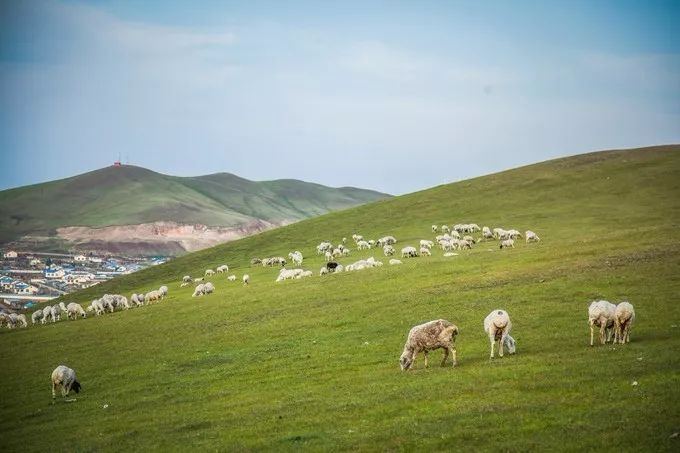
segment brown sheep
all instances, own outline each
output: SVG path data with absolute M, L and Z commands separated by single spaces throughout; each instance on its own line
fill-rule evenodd
M 457 360 L 455 342 L 455 338 L 458 333 L 458 328 L 449 321 L 442 319 L 432 321 L 413 327 L 409 332 L 407 340 L 402 354 L 400 358 L 400 364 L 402 371 L 406 371 L 413 366 L 417 354 L 422 351 L 425 357 L 425 367 L 428 367 L 428 352 L 440 348 L 444 348 L 444 356 L 440 366 L 445 366 L 447 358 L 451 354 L 453 363 L 452 366 L 456 366 Z

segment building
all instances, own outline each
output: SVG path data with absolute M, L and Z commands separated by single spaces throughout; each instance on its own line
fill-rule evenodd
M 14 283 L 14 279 L 10 277 L 6 276 L 1 276 L 0 279 L 0 287 L 3 290 L 7 291 L 12 290 Z
M 74 257 L 74 261 L 77 262 L 85 262 L 87 261 L 87 257 L 83 255 L 77 255 Z
M 29 265 L 31 266 L 38 267 L 42 265 L 42 264 L 41 260 L 37 258 L 34 258 L 30 260 Z
M 44 274 L 45 278 L 54 279 L 60 279 L 64 277 L 65 273 L 63 268 L 59 267 L 52 267 L 44 269 Z
M 14 285 L 14 291 L 16 294 L 29 295 L 35 294 L 39 292 L 38 288 L 32 285 L 27 284 L 23 282 L 16 282 Z
M 3 254 L 3 258 L 10 259 L 18 258 L 17 257 L 18 255 L 16 251 L 15 251 L 9 250 L 11 251 L 8 251 Z
M 103 262 L 103 260 L 101 258 L 92 256 L 87 259 L 92 263 L 98 264 Z

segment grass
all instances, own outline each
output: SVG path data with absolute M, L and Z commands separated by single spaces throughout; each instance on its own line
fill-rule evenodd
M 680 303 L 680 201 L 680 146 L 581 155 L 474 179 L 319 217 L 190 255 L 73 295 L 81 303 L 103 293 L 145 291 L 169 283 L 170 296 L 160 304 L 94 318 L 0 333 L 0 383 L 2 431 L 0 447 L 3 451 L 71 450 L 451 450 L 455 448 L 488 451 L 566 450 L 677 451 L 679 439 L 669 437 L 680 430 Z M 304 268 L 317 272 L 323 261 L 312 252 L 318 242 L 359 233 L 369 238 L 394 233 L 401 247 L 432 236 L 429 225 L 467 221 L 537 231 L 543 242 L 500 251 L 493 242 L 448 259 L 441 256 L 406 260 L 404 265 L 275 284 L 276 270 L 247 265 L 252 256 L 282 255 L 299 248 L 305 256 Z M 458 368 L 439 368 L 437 351 L 426 370 L 420 356 L 412 372 L 402 373 L 397 362 L 408 330 L 412 325 L 442 317 L 459 325 Z M 588 346 L 587 305 L 595 298 L 632 301 L 638 314 L 629 346 Z M 488 312 L 501 306 L 511 314 L 519 353 L 490 361 L 482 321 Z M 222 263 L 253 278 L 249 287 L 227 282 L 224 274 L 213 278 L 217 294 L 199 299 L 190 298 L 191 288 L 178 288 L 182 274 L 197 275 Z M 84 389 L 75 402 L 51 404 L 49 374 L 60 363 L 76 368 Z M 372 255 L 356 252 L 347 262 Z
M 238 226 L 261 220 L 277 224 L 301 219 L 373 201 L 388 196 L 374 191 L 352 188 L 332 188 L 316 184 L 292 180 L 254 182 L 225 173 L 194 177 L 176 177 L 160 174 L 140 167 L 125 166 L 105 168 L 66 179 L 8 190 L 0 191 L 0 243 L 15 240 L 26 234 L 53 234 L 56 228 L 67 226 L 84 226 L 97 227 L 145 223 L 164 220 L 192 224 L 200 223 L 211 226 Z

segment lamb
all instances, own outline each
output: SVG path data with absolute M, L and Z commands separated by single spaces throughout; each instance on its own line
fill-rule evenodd
M 33 312 L 31 317 L 32 323 L 33 325 L 37 324 L 37 322 L 42 320 L 43 316 L 43 312 L 42 310 L 38 310 L 34 312 Z
M 618 343 L 622 344 L 630 342 L 629 334 L 632 326 L 635 320 L 635 313 L 633 305 L 625 301 L 620 303 L 616 306 L 614 319 L 615 327 L 615 332 L 614 343 Z
M 590 346 L 593 346 L 594 338 L 594 327 L 600 327 L 600 332 L 599 336 L 601 344 L 604 344 L 611 339 L 611 333 L 615 323 L 615 318 L 616 306 L 607 301 L 602 300 L 598 301 L 593 301 L 588 308 L 588 314 L 591 336 Z
M 389 262 L 390 265 L 399 265 L 403 263 L 400 260 L 396 259 L 390 259 Z
M 52 386 L 52 393 L 53 399 L 55 399 L 57 386 L 61 386 L 62 397 L 66 397 L 73 389 L 77 394 L 82 390 L 82 386 L 78 381 L 74 370 L 63 365 L 60 365 L 53 371 L 51 376 Z
M 541 240 L 540 239 L 536 233 L 530 230 L 527 230 L 525 233 L 526 243 L 533 242 L 538 242 Z
M 216 268 L 216 272 L 219 273 L 223 273 L 228 272 L 229 268 L 228 265 L 224 264 L 225 265 L 220 265 L 220 266 Z
M 204 274 L 204 278 L 205 277 L 213 276 L 215 272 L 211 269 L 207 269 Z
M 205 284 L 200 284 L 196 286 L 194 291 L 192 295 L 192 297 L 203 296 L 205 293 Z
M 482 237 L 485 239 L 494 239 L 494 235 L 492 231 L 486 226 L 485 225 L 482 229 Z
M 376 241 L 374 240 L 370 240 L 368 241 L 369 247 L 369 249 L 375 247 L 376 243 Z
M 401 249 L 401 254 L 402 258 L 413 257 L 417 257 L 418 255 L 417 250 L 414 248 L 416 247 L 408 246 Z
M 328 268 L 325 266 L 324 266 L 320 268 L 319 274 L 320 276 L 327 275 L 329 272 Z
M 431 252 L 429 248 L 425 247 L 420 247 L 420 249 L 419 251 L 421 256 L 431 256 Z
M 512 239 L 507 239 L 500 242 L 500 249 L 507 248 L 514 248 L 514 240 Z
M 248 274 L 244 274 L 242 278 L 243 282 L 244 285 L 248 285 L 250 281 L 250 276 Z
M 190 283 L 192 280 L 191 276 L 187 275 L 184 275 L 182 279 L 182 283 Z
M 236 275 L 232 274 L 227 277 L 228 282 L 229 281 L 232 282 L 236 281 Z
M 440 366 L 445 366 L 450 353 L 452 357 L 452 366 L 456 367 L 457 361 L 455 339 L 458 333 L 458 329 L 455 325 L 448 321 L 443 319 L 439 319 L 415 326 L 409 332 L 400 360 L 400 364 L 402 371 L 406 371 L 413 367 L 416 357 L 419 352 L 424 352 L 425 367 L 428 368 L 428 352 L 440 348 L 444 348 L 444 356 Z
M 326 251 L 325 253 L 325 257 L 326 261 L 332 261 L 334 257 L 332 253 L 330 251 Z
M 516 342 L 510 335 L 512 324 L 509 316 L 506 311 L 498 309 L 499 310 L 493 310 L 484 320 L 483 324 L 484 330 L 490 338 L 491 348 L 490 358 L 494 359 L 494 348 L 497 341 L 498 343 L 499 358 L 504 356 L 503 347 L 506 346 L 510 354 L 514 354 L 516 350 Z
M 81 318 L 86 318 L 87 316 L 85 311 L 80 304 L 74 303 L 72 302 L 67 305 L 67 317 L 74 320 L 79 316 L 83 317 Z
M 384 255 L 386 256 L 390 256 L 394 255 L 395 251 L 394 247 L 391 245 L 385 245 L 383 248 Z

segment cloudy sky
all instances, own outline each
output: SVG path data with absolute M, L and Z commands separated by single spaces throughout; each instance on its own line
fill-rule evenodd
M 0 189 L 61 178 L 109 165 L 117 158 L 164 173 L 187 176 L 226 171 L 256 180 L 294 178 L 335 186 L 360 186 L 398 194 L 555 157 L 602 149 L 680 142 L 680 2 L 630 1 L 396 1 L 214 1 L 7 1 L 0 2 Z

